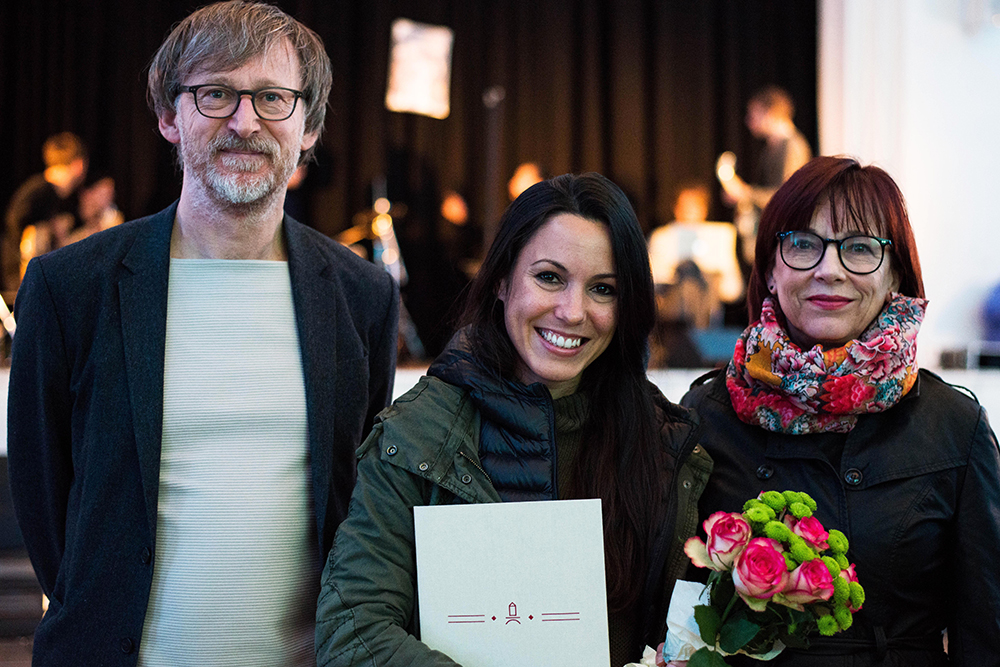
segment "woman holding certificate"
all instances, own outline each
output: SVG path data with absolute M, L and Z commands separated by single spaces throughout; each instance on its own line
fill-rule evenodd
M 846 556 L 865 591 L 863 605 L 836 635 L 812 639 L 809 649 L 787 649 L 770 663 L 775 666 L 824 667 L 877 665 L 995 667 L 1000 664 L 1000 455 L 984 409 L 969 395 L 916 365 L 916 337 L 926 309 L 919 260 L 902 193 L 884 170 L 847 158 L 817 157 L 801 168 L 778 190 L 762 214 L 747 304 L 753 324 L 742 334 L 728 368 L 694 386 L 682 403 L 697 410 L 703 426 L 699 441 L 714 459 L 716 469 L 700 502 L 703 519 L 715 512 L 743 511 L 743 502 L 763 491 L 800 491 L 816 500 L 815 516 L 826 528 L 842 530 L 850 542 Z M 733 656 L 730 665 L 761 664 Z M 826 532 L 813 538 L 825 543 Z
M 621 190 L 600 174 L 564 175 L 536 184 L 521 194 L 504 213 L 496 239 L 470 289 L 459 333 L 416 386 L 380 415 L 373 431 L 359 450 L 358 477 L 348 516 L 340 528 L 324 572 L 317 618 L 318 665 L 457 665 L 452 659 L 417 640 L 413 506 L 598 497 L 602 502 L 611 663 L 615 667 L 640 659 L 644 645 L 656 646 L 664 637 L 667 602 L 675 579 L 684 568 L 683 540 L 695 532 L 697 500 L 713 464 L 696 442 L 697 421 L 693 414 L 669 402 L 646 378 L 647 337 L 654 323 L 654 298 L 645 240 L 632 208 Z

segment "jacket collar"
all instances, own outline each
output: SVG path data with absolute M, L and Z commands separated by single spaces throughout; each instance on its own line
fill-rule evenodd
M 177 206 L 176 202 L 167 209 L 146 219 L 146 224 L 141 226 L 122 261 L 125 270 L 118 282 L 126 373 L 132 410 L 132 419 L 150 532 L 155 535 L 161 445 L 165 341 L 170 239 Z
M 507 380 L 485 370 L 473 357 L 467 332 L 461 329 L 452 338 L 444 352 L 438 356 L 428 369 L 428 375 L 438 378 L 469 393 L 473 402 L 485 418 L 505 430 L 525 438 L 546 439 L 550 437 L 552 402 L 551 396 L 546 386 L 541 383 L 527 385 L 515 380 Z
M 338 359 L 337 333 L 338 323 L 347 317 L 342 299 L 342 289 L 328 258 L 312 238 L 310 229 L 286 215 L 283 224 L 304 378 L 313 496 L 321 554 L 326 552 L 324 548 L 334 449 L 338 396 L 336 390 Z M 353 471 L 338 471 L 346 477 L 340 482 L 353 484 Z
M 501 498 L 492 484 L 492 480 L 482 467 L 477 445 L 481 423 L 480 414 L 467 391 L 429 374 L 376 417 L 376 429 L 357 450 L 359 459 L 372 447 L 382 447 L 379 456 L 383 462 L 402 469 L 452 493 L 467 502 L 500 502 Z M 381 437 L 373 437 L 380 429 Z

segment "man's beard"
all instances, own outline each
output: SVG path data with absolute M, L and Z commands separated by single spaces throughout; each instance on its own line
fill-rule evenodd
M 185 151 L 183 141 L 180 148 L 180 157 L 191 166 L 194 174 L 220 201 L 237 205 L 263 204 L 285 185 L 296 167 L 298 155 L 282 154 L 279 144 L 274 140 L 259 136 L 244 138 L 226 133 L 211 140 L 204 151 L 192 156 L 189 151 Z M 253 156 L 219 155 L 229 150 L 254 152 Z M 271 162 L 271 168 L 260 174 L 253 173 L 266 166 L 266 162 Z M 225 171 L 218 169 L 220 159 Z

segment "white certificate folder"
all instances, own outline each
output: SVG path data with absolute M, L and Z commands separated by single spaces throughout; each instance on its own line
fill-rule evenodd
M 597 499 L 414 507 L 419 612 L 421 640 L 466 667 L 556 667 L 608 667 L 609 653 L 601 503 Z

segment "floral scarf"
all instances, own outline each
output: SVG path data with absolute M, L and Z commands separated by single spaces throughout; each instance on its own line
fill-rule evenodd
M 895 293 L 875 321 L 860 337 L 841 347 L 824 350 L 818 345 L 805 352 L 791 341 L 777 319 L 773 300 L 769 297 L 763 302 L 760 320 L 746 329 L 736 344 L 733 358 L 727 370 L 726 383 L 734 409 L 741 420 L 774 432 L 801 434 L 825 432 L 849 432 L 856 424 L 858 414 L 881 412 L 896 404 L 912 387 L 917 377 L 916 336 L 925 313 L 927 301 Z

